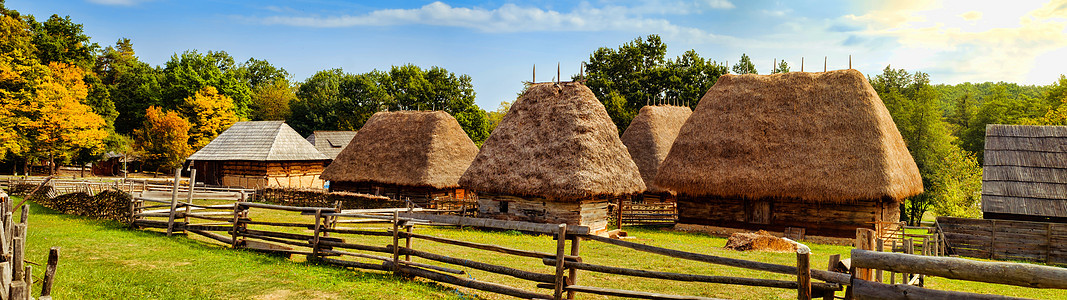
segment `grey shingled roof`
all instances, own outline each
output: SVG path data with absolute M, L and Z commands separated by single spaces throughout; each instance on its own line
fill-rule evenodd
M 232 160 L 263 161 L 325 160 L 329 158 L 318 151 L 315 147 L 282 121 L 249 121 L 245 122 L 237 122 L 218 136 L 207 145 L 189 157 L 188 160 L 205 161 Z
M 1055 217 L 1067 217 L 1067 126 L 1040 126 L 994 125 L 987 125 L 984 156 L 982 198 L 984 212 Z
M 319 151 L 330 159 L 336 159 L 337 155 L 351 142 L 352 138 L 356 135 L 356 131 L 316 131 L 306 139 Z

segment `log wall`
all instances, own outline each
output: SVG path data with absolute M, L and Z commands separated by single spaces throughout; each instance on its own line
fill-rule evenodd
M 1067 265 L 1067 224 L 1043 222 L 956 218 L 948 217 L 938 217 L 937 222 L 951 251 L 962 256 L 1003 260 L 1015 260 L 1041 262 L 1060 265 Z
M 443 202 L 452 202 L 455 200 L 464 200 L 469 197 L 464 189 L 455 188 L 449 189 L 438 189 L 430 187 L 417 187 L 368 182 L 335 181 L 330 183 L 330 192 L 349 192 L 383 196 L 393 199 L 401 200 L 408 199 L 424 208 L 437 208 L 432 204 Z
M 788 228 L 803 228 L 806 235 L 853 238 L 857 228 L 875 229 L 874 222 L 899 219 L 899 207 L 896 202 L 886 201 L 861 200 L 850 203 L 816 203 L 788 198 L 771 198 L 757 199 L 710 197 L 694 197 L 678 195 L 678 223 L 716 226 L 756 230 L 762 229 L 771 231 L 784 232 Z
M 324 183 L 319 177 L 324 169 L 324 161 L 320 160 L 308 161 L 196 161 L 194 166 L 198 171 L 196 180 L 211 185 L 216 185 L 240 187 L 255 189 L 270 187 L 295 188 L 322 188 Z
M 578 201 L 568 202 L 553 201 L 540 197 L 523 197 L 508 195 L 479 193 L 478 200 L 478 215 L 481 217 L 508 220 L 514 220 L 541 223 L 556 224 L 565 223 L 569 225 L 588 226 L 591 233 L 595 234 L 606 231 L 608 223 L 608 209 L 609 201 L 618 201 L 617 199 L 601 198 L 591 198 Z

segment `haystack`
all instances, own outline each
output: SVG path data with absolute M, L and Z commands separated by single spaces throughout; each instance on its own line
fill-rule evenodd
M 445 112 L 401 111 L 397 112 L 379 112 L 373 115 L 351 140 L 349 144 L 323 172 L 322 178 L 331 181 L 330 186 L 331 191 L 346 191 L 394 197 L 394 199 L 409 199 L 418 203 L 427 203 L 440 198 L 465 198 L 465 192 L 459 188 L 458 180 L 478 152 L 478 148 L 466 134 L 455 118 Z
M 687 107 L 669 106 L 644 106 L 623 134 L 621 139 L 639 169 L 642 178 L 647 188 L 645 198 L 663 196 L 671 191 L 656 186 L 653 182 L 659 166 L 666 157 L 682 126 L 693 111 Z
M 514 104 L 485 143 L 472 164 L 460 180 L 460 184 L 477 191 L 479 195 L 479 212 L 482 216 L 538 222 L 589 226 L 592 232 L 603 231 L 607 224 L 607 203 L 645 191 L 639 171 L 620 139 L 616 128 L 603 106 L 586 86 L 579 83 L 567 82 L 561 84 L 547 83 L 533 84 Z
M 761 251 L 784 252 L 791 252 L 796 251 L 796 245 L 782 238 L 771 235 L 768 231 L 760 230 L 756 232 L 742 232 L 732 234 L 728 239 L 724 248 L 739 251 L 748 251 L 752 250 Z
M 300 188 L 323 188 L 323 183 L 319 177 L 328 159 L 283 121 L 250 121 L 235 123 L 204 147 L 189 157 L 197 171 L 196 180 L 210 185 L 233 186 L 249 188 L 277 187 Z
M 656 185 L 678 192 L 679 223 L 780 231 L 792 227 L 806 230 L 807 234 L 844 237 L 855 236 L 855 228 L 873 228 L 876 222 L 895 222 L 899 220 L 899 201 L 924 191 L 918 170 L 884 104 L 862 74 L 854 69 L 819 73 L 798 72 L 769 75 L 724 75 L 706 94 L 679 134 L 655 178 Z

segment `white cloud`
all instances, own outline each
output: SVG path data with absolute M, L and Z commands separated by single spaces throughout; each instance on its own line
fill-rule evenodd
M 97 4 L 106 5 L 131 6 L 136 5 L 141 3 L 153 1 L 154 0 L 88 0 L 88 2 Z
M 867 37 L 893 37 L 900 46 L 892 51 L 889 61 L 896 65 L 927 69 L 946 82 L 981 81 L 1011 81 L 1024 82 L 1033 69 L 1048 67 L 1036 64 L 1036 59 L 1046 53 L 1067 47 L 1067 23 L 1054 17 L 1067 14 L 1066 5 L 1057 5 L 1050 3 L 1021 2 L 1008 6 L 995 2 L 985 5 L 969 1 L 957 3 L 950 1 L 946 3 L 926 1 L 916 1 L 902 5 L 877 9 L 861 16 L 849 15 L 844 18 L 866 27 L 857 34 Z

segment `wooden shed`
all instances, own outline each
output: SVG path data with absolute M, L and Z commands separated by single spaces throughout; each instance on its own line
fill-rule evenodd
M 860 72 L 852 69 L 817 73 L 794 72 L 770 75 L 723 75 L 703 97 L 693 114 L 683 126 L 654 180 L 656 185 L 678 192 L 679 223 L 777 231 L 802 231 L 809 235 L 836 237 L 854 237 L 856 228 L 875 228 L 875 222 L 899 222 L 899 204 L 904 198 L 922 193 L 923 188 L 918 169 L 882 100 Z
M 466 197 L 464 190 L 458 184 L 459 178 L 471 163 L 478 151 L 477 147 L 464 131 L 455 118 L 443 111 L 399 111 L 395 112 L 378 112 L 369 119 L 347 146 L 323 172 L 322 179 L 330 181 L 330 191 L 345 191 L 386 196 L 395 199 L 405 200 L 409 199 L 419 205 L 430 205 L 433 200 L 462 199 Z
M 982 192 L 982 208 L 985 219 L 1000 219 L 1067 223 L 1067 147 L 1067 126 L 991 125 L 986 128 Z
M 315 131 L 306 138 L 318 151 L 326 156 L 330 161 L 334 160 L 337 156 L 350 142 L 355 135 L 357 131 Z
M 621 136 L 621 140 L 627 148 L 628 152 L 638 167 L 643 181 L 647 188 L 642 198 L 649 200 L 674 200 L 674 193 L 669 190 L 657 186 L 653 182 L 659 166 L 666 157 L 682 126 L 692 113 L 691 108 L 675 106 L 663 105 L 661 106 L 646 106 L 642 108 Z
M 604 232 L 608 222 L 608 204 L 644 191 L 645 187 L 637 167 L 619 138 L 618 131 L 603 106 L 588 88 L 580 83 L 534 83 L 516 101 L 485 143 L 470 167 L 460 180 L 461 185 L 478 192 L 479 215 L 501 219 L 588 226 L 593 233 Z
M 204 147 L 189 157 L 197 171 L 196 180 L 209 185 L 232 186 L 251 188 L 278 187 L 297 188 L 323 188 L 323 182 L 319 177 L 328 159 L 283 121 L 249 121 L 235 123 Z

